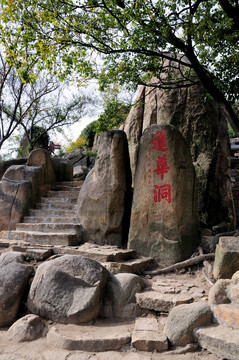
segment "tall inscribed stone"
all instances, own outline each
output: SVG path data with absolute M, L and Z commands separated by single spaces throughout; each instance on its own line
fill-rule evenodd
M 132 206 L 128 248 L 136 249 L 139 254 L 150 256 L 154 257 L 157 261 L 164 263 L 174 263 L 190 256 L 194 249 L 197 241 L 198 227 L 198 206 L 196 177 L 194 167 L 192 163 L 190 151 L 186 144 L 184 139 L 180 132 L 174 127 L 170 125 L 152 125 L 145 130 L 141 138 L 140 143 L 138 160 L 136 169 L 134 193 Z

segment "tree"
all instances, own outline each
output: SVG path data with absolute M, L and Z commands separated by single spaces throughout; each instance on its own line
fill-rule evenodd
M 130 85 L 147 84 L 155 76 L 158 80 L 154 83 L 149 85 L 165 88 L 192 86 L 196 83 L 195 73 L 207 91 L 209 95 L 219 102 L 231 116 L 233 127 L 239 131 L 239 120 L 233 108 L 233 104 L 238 101 L 239 85 L 239 49 L 238 45 L 239 35 L 239 0 L 68 0 L 14 0 L 1 0 L 2 13 L 1 22 L 2 43 L 6 46 L 9 56 L 16 61 L 20 61 L 23 57 L 20 49 L 23 44 L 27 47 L 29 56 L 32 60 L 39 56 L 48 68 L 53 68 L 54 64 L 59 64 L 58 70 L 59 76 L 63 77 L 73 69 L 87 77 L 97 77 L 103 89 L 110 82 L 126 83 Z M 180 79 L 165 77 L 168 65 L 164 60 L 173 60 L 180 71 L 182 66 L 186 69 Z M 14 46 L 9 46 L 9 39 L 18 39 L 18 43 L 14 42 Z
M 29 151 L 31 151 L 40 139 L 47 139 L 47 135 L 49 131 L 71 124 L 79 120 L 92 100 L 87 96 L 83 94 L 77 96 L 63 95 L 66 87 L 66 82 L 61 84 L 55 76 L 48 73 L 48 72 L 35 69 L 35 64 L 25 67 L 25 77 L 34 73 L 37 76 L 28 83 L 22 79 L 13 65 L 7 63 L 2 53 L 0 53 L 0 149 L 5 141 L 14 135 L 18 130 L 18 139 L 20 134 L 25 135 L 28 143 Z

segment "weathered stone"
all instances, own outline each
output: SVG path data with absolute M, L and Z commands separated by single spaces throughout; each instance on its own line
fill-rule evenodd
M 233 360 L 238 360 L 239 348 L 239 330 L 235 330 L 227 327 L 217 326 L 208 326 L 210 327 L 200 328 L 195 330 L 195 336 L 197 339 L 200 346 L 204 349 L 206 349 L 213 354 L 224 359 Z
M 95 242 L 101 244 L 121 245 L 127 241 L 127 235 L 129 220 L 129 216 L 131 188 L 131 179 L 127 141 L 124 131 L 113 130 L 101 135 L 100 140 L 100 145 L 95 165 L 88 175 L 82 187 L 78 198 L 77 209 L 77 215 L 85 231 L 85 240 Z
M 184 294 L 161 294 L 155 291 L 145 291 L 145 292 L 137 294 L 136 295 L 136 300 L 138 304 L 141 308 L 146 309 L 152 310 L 160 312 L 168 312 L 174 307 L 181 304 L 187 304 L 193 301 L 192 296 Z
M 135 320 L 135 326 L 134 330 L 132 334 L 132 339 L 131 343 L 137 350 L 154 352 L 155 351 L 164 351 L 168 349 L 168 341 L 166 336 L 163 332 L 162 327 L 160 330 L 158 322 L 156 318 L 140 318 Z
M 136 303 L 135 294 L 143 289 L 145 285 L 144 280 L 138 276 L 133 274 L 123 274 L 110 275 L 107 282 L 105 292 L 101 314 L 106 318 L 110 318 L 114 317 L 119 318 L 134 318 L 136 315 Z
M 239 305 L 237 304 L 219 304 L 221 305 L 217 305 L 213 306 L 213 312 L 215 321 L 219 324 L 225 326 L 229 326 L 233 328 L 239 329 Z
M 62 158 L 58 158 L 52 157 L 51 159 L 54 173 L 56 178 L 57 182 L 68 181 L 72 181 L 73 177 L 73 166 L 70 160 Z
M 216 247 L 215 258 L 213 270 L 214 277 L 217 279 L 219 278 L 230 279 L 235 272 L 239 269 L 239 237 L 220 237 L 218 245 Z
M 47 335 L 48 342 L 57 348 L 72 350 L 78 350 L 100 352 L 104 351 L 117 350 L 121 349 L 125 345 L 129 343 L 131 338 L 132 324 L 125 324 L 101 322 L 98 322 L 93 325 L 84 325 L 86 326 L 78 325 L 58 325 L 52 326 Z
M 116 262 L 120 261 L 119 262 L 135 257 L 135 251 L 127 249 L 117 248 L 119 247 L 107 245 L 101 246 L 97 244 L 88 243 L 84 243 L 76 248 L 59 248 L 55 247 L 53 250 L 55 254 L 64 254 L 64 250 L 65 250 L 70 253 L 71 249 L 72 249 L 72 254 L 77 255 L 81 255 L 91 259 L 102 263 L 105 262 L 109 262 L 111 261 Z
M 96 318 L 100 310 L 102 296 L 108 275 L 107 270 L 94 261 L 81 256 L 65 255 L 64 256 L 50 260 L 40 265 L 37 270 L 31 286 L 27 302 L 28 309 L 33 313 L 60 323 L 78 323 L 90 321 Z
M 123 273 L 133 273 L 140 274 L 144 273 L 145 270 L 149 270 L 152 265 L 153 263 L 154 265 L 154 261 L 152 258 L 148 257 L 142 257 L 144 256 L 140 257 L 121 262 L 109 262 L 102 264 L 106 267 L 108 271 L 114 274 Z
M 21 318 L 14 323 L 8 330 L 8 339 L 12 340 L 17 342 L 32 341 L 45 336 L 47 332 L 47 328 L 44 323 L 42 319 L 39 316 L 31 314 L 29 314 Z
M 194 163 L 199 184 L 199 211 L 201 222 L 211 227 L 225 221 L 231 225 L 235 224 L 235 217 L 230 180 L 230 162 L 231 158 L 227 126 L 228 120 L 228 116 L 217 102 L 212 100 L 206 100 L 206 93 L 202 85 L 199 84 L 191 87 L 177 88 L 166 91 L 160 88 L 140 87 L 139 96 L 141 99 L 141 106 L 135 107 L 127 118 L 123 129 L 126 131 L 129 144 L 129 153 L 136 154 L 133 163 L 131 155 L 131 163 L 135 164 L 137 160 L 137 140 L 141 137 L 142 130 L 153 124 L 162 124 L 166 123 L 176 126 L 182 133 L 191 150 L 192 159 Z M 169 61 L 168 68 L 173 67 L 171 76 L 181 77 L 180 72 L 184 69 L 175 70 L 179 65 Z M 157 82 L 157 79 L 152 79 L 152 82 Z M 215 211 L 215 209 L 220 209 L 220 211 Z M 136 126 L 137 134 L 135 131 Z
M 232 277 L 231 280 L 232 285 L 236 285 L 239 284 L 239 270 L 235 272 Z
M 198 228 L 198 217 L 197 194 L 196 177 L 189 150 L 181 134 L 175 127 L 168 125 L 162 126 L 154 125 L 147 128 L 141 138 L 138 160 L 135 179 L 135 183 L 130 225 L 129 240 L 129 248 L 136 249 L 139 254 L 153 257 L 162 263 L 173 263 L 184 259 L 191 255 L 194 249 L 197 240 Z
M 27 165 L 30 166 L 43 166 L 44 168 L 44 181 L 46 190 L 52 187 L 55 183 L 55 176 L 50 156 L 50 154 L 47 150 L 40 148 L 33 150 L 30 154 L 28 158 Z
M 72 164 L 73 165 L 83 158 L 84 156 L 82 152 L 83 151 L 79 149 L 77 150 L 71 151 L 71 152 L 65 155 L 64 154 L 64 158 L 68 159 Z
M 169 315 L 165 325 L 165 333 L 171 343 L 175 346 L 184 346 L 190 343 L 194 342 L 193 330 L 198 327 L 211 324 L 212 318 L 212 312 L 210 306 L 202 302 L 197 302 L 190 304 L 184 305 L 180 305 L 172 309 Z
M 206 253 L 210 253 L 215 246 L 214 241 L 214 237 L 212 236 L 201 236 L 200 245 L 200 246 L 203 250 Z
M 219 279 L 211 288 L 209 291 L 208 299 L 210 304 L 225 304 L 230 302 L 230 300 L 228 296 L 228 292 L 229 286 L 231 282 L 229 279 Z
M 26 287 L 28 279 L 30 275 L 33 270 L 33 268 L 24 261 L 24 257 L 21 253 L 13 252 L 6 252 L 0 256 L 0 327 L 10 325 L 15 321 L 19 307 L 21 302 L 22 296 Z
M 32 207 L 38 200 L 39 202 L 40 195 L 44 194 L 44 170 L 43 166 L 36 166 L 18 165 L 14 165 L 10 167 L 9 167 L 5 173 L 3 177 L 3 179 L 8 179 L 16 181 L 20 181 L 24 180 L 26 181 L 30 181 L 32 185 L 32 190 L 31 203 Z
M 139 145 L 140 138 L 142 134 L 143 124 L 144 107 L 145 97 L 145 89 L 142 85 L 139 90 L 135 104 L 131 109 L 125 123 L 122 128 L 125 132 L 127 136 L 129 146 L 130 166 L 131 164 L 132 177 L 133 183 L 135 174 L 138 155 Z
M 27 158 L 22 158 L 18 159 L 14 159 L 0 162 L 0 180 L 1 180 L 5 172 L 10 166 L 15 165 L 21 165 L 26 164 L 27 160 Z
M 10 230 L 15 228 L 16 223 L 21 222 L 23 218 L 27 213 L 31 205 L 32 201 L 32 183 L 29 181 L 16 181 L 4 178 L 0 183 L 0 231 L 5 230 Z
M 84 180 L 86 177 L 89 171 L 87 167 L 83 165 L 77 165 L 79 166 L 74 166 L 73 173 L 73 177 L 79 179 Z

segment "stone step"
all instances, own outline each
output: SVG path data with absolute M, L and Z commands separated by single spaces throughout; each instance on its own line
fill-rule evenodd
M 225 304 L 213 305 L 212 309 L 213 307 L 214 318 L 217 323 L 224 326 L 228 326 L 233 328 L 235 329 L 239 329 L 239 304 L 229 303 L 229 304 Z
M 169 312 L 172 308 L 178 305 L 183 304 L 191 303 L 193 300 L 192 296 L 185 294 L 168 294 L 162 293 L 164 294 L 154 291 L 144 291 L 146 292 L 136 294 L 136 301 L 140 308 L 151 310 L 158 312 L 162 312 L 165 313 Z
M 81 188 L 84 182 L 85 181 L 67 181 L 63 182 L 56 182 L 55 186 L 53 187 L 56 189 L 60 189 L 60 191 L 62 187 L 73 188 L 73 189 L 75 188 L 79 188 L 77 189 Z
M 121 249 L 115 246 L 105 245 L 100 245 L 88 243 L 85 243 L 81 245 L 76 247 L 54 247 L 53 251 L 55 255 L 56 254 L 66 254 L 81 255 L 87 257 L 91 259 L 99 262 L 103 264 L 107 262 L 117 261 L 121 261 L 129 259 L 135 257 L 136 254 L 135 251 L 128 249 Z
M 106 267 L 108 271 L 109 271 L 114 274 L 121 273 L 128 273 L 141 274 L 145 272 L 143 271 L 149 270 L 152 266 L 154 262 L 155 261 L 151 258 L 147 257 L 140 257 L 132 259 L 131 259 L 127 261 L 119 262 L 112 262 L 102 263 L 102 265 Z
M 37 203 L 35 206 L 36 209 L 53 209 L 55 210 L 60 209 L 76 211 L 76 205 L 72 204 L 73 203 L 57 202 L 52 203 L 50 202 L 44 202 L 40 203 Z
M 16 225 L 16 229 L 17 231 L 21 231 L 28 232 L 28 231 L 48 233 L 54 232 L 55 233 L 68 233 L 81 235 L 80 234 L 82 230 L 82 226 L 80 224 L 68 223 L 58 223 L 60 224 L 54 223 L 19 223 L 17 224 Z
M 140 318 L 136 319 L 134 329 L 132 333 L 132 339 L 131 343 L 137 350 L 155 352 L 166 351 L 168 348 L 168 340 L 166 336 L 163 331 L 163 325 L 160 324 L 156 318 L 152 317 L 145 318 Z
M 36 244 L 57 245 L 75 245 L 79 244 L 78 234 L 62 233 L 47 233 L 37 232 L 31 231 L 33 232 L 15 231 L 2 231 L 1 234 L 1 239 L 17 241 L 23 241 Z
M 57 216 L 26 216 L 28 217 L 24 217 L 24 223 L 78 223 L 76 216 L 69 216 L 65 217 Z
M 206 349 L 213 354 L 218 357 L 229 360 L 238 360 L 239 356 L 239 329 L 233 329 L 229 327 L 225 327 L 220 325 L 212 325 L 207 327 L 202 328 L 198 328 L 194 330 L 194 334 L 197 339 L 200 346 L 204 349 Z
M 46 198 L 48 197 L 43 198 L 45 197 L 41 198 L 41 203 L 59 204 L 63 203 L 72 204 L 76 204 L 77 202 L 77 198 L 73 198 L 55 197 Z
M 31 216 L 52 216 L 71 217 L 75 217 L 76 215 L 75 211 L 71 210 L 57 209 L 30 209 L 29 214 Z
M 43 248 L 36 245 L 37 246 L 31 246 L 22 244 L 16 244 L 18 245 L 14 245 L 10 246 L 11 251 L 15 251 L 24 253 L 26 255 L 25 256 L 38 261 L 42 261 L 48 259 L 53 254 L 52 249 L 53 248 L 47 247 Z
M 65 198 L 78 198 L 79 192 L 79 190 L 63 191 L 59 191 L 49 190 L 47 193 L 47 197 L 53 198 L 52 197 L 56 198 L 54 197 Z
M 131 341 L 131 335 L 133 328 L 133 323 L 116 323 L 109 321 L 96 321 L 93 326 L 88 324 L 82 325 L 74 325 L 70 324 L 66 325 L 60 324 L 56 324 L 51 327 L 47 335 L 47 342 L 58 349 L 76 350 L 96 352 L 119 350 Z

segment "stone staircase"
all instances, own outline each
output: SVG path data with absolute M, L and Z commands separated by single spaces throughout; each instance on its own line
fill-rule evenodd
M 20 251 L 30 258 L 40 261 L 44 260 L 53 255 L 71 254 L 76 255 L 82 255 L 102 263 L 110 272 L 115 273 L 123 272 L 140 273 L 149 268 L 153 262 L 152 258 L 139 257 L 134 250 L 120 249 L 115 246 L 110 246 L 106 245 L 102 246 L 90 243 L 83 244 L 82 233 L 82 227 L 78 222 L 76 215 L 76 205 L 79 192 L 84 181 L 73 181 L 57 183 L 54 188 L 48 192 L 46 197 L 41 198 L 41 202 L 36 204 L 34 209 L 31 209 L 29 215 L 24 218 L 23 222 L 16 225 L 16 230 L 4 231 L 0 232 L 0 253 L 8 248 L 14 251 Z
M 83 182 L 58 183 L 54 190 L 48 191 L 47 197 L 42 198 L 40 203 L 36 204 L 36 208 L 30 210 L 30 216 L 24 217 L 24 222 L 16 225 L 16 231 L 4 231 L 0 234 L 2 239 L 12 241 L 22 241 L 40 245 L 77 245 L 81 242 L 80 235 L 80 230 L 81 226 L 77 224 L 76 215 L 76 204 L 78 195 Z

